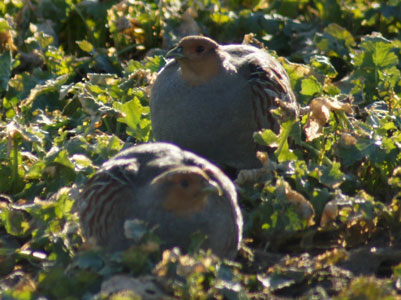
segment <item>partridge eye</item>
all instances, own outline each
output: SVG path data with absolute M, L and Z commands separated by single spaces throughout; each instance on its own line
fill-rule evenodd
M 180 183 L 181 187 L 185 188 L 189 187 L 189 181 L 187 180 L 181 180 L 181 181 Z
M 195 50 L 197 53 L 200 53 L 204 51 L 204 47 L 200 45 L 201 46 L 197 46 Z

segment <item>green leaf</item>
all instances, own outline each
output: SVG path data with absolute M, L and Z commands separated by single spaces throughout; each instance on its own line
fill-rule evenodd
M 310 74 L 311 70 L 311 67 L 303 64 L 290 63 L 290 62 L 284 59 L 281 62 L 286 70 L 289 76 L 291 81 L 291 85 L 293 88 L 296 87 L 297 83 L 301 81 L 303 79 Z
M 374 68 L 380 69 L 389 68 L 398 65 L 398 59 L 394 52 L 397 49 L 394 44 L 390 41 L 384 38 L 379 35 L 372 35 L 370 36 L 364 37 L 360 46 L 363 51 L 357 54 L 354 61 L 355 66 L 366 69 Z
M 79 64 L 82 64 L 82 62 L 77 63 L 71 56 L 65 54 L 62 48 L 59 47 L 49 46 L 45 52 L 46 66 L 54 73 L 59 76 L 64 75 L 72 76 L 76 70 L 75 70 Z
M 324 31 L 326 33 L 337 39 L 338 41 L 342 42 L 343 46 L 347 47 L 347 48 L 351 47 L 355 45 L 355 42 L 354 38 L 350 32 L 337 24 L 334 23 L 327 26 Z
M 66 275 L 64 268 L 58 267 L 60 268 L 53 268 L 46 272 L 40 272 L 38 279 L 39 289 L 44 292 L 50 297 L 55 298 L 73 299 L 72 297 L 77 295 L 81 292 L 74 286 L 74 281 Z
M 272 130 L 266 129 L 263 131 L 256 132 L 253 137 L 256 143 L 273 148 L 277 148 L 274 154 L 277 158 L 279 162 L 287 161 L 292 160 L 298 158 L 292 151 L 289 147 L 288 142 L 288 137 L 291 135 L 293 127 L 295 123 L 294 121 L 288 121 L 281 124 L 280 134 L 276 135 Z
M 137 97 L 134 97 L 134 99 L 123 104 L 117 103 L 112 104 L 125 115 L 116 120 L 127 125 L 127 134 L 131 135 L 140 141 L 148 141 L 150 133 L 151 127 L 151 123 L 148 118 L 150 109 L 142 105 Z
M 81 49 L 82 50 L 88 53 L 90 53 L 94 50 L 94 46 L 89 42 L 87 40 L 83 40 L 81 41 L 76 41 L 76 42 Z
M 282 142 L 282 147 L 277 149 L 275 152 L 275 156 L 276 155 L 279 162 L 289 161 L 292 160 L 296 160 L 297 158 L 297 157 L 289 147 L 287 140 L 286 140 Z
M 140 70 L 142 67 L 142 65 L 140 61 L 134 60 L 129 60 L 124 69 L 126 73 L 131 73 L 135 71 Z
M 74 163 L 74 165 L 76 169 L 80 169 L 89 167 L 93 167 L 92 162 L 89 158 L 84 155 L 80 154 L 74 154 L 71 158 L 71 159 Z
M 34 108 L 40 108 L 44 110 L 46 109 L 50 110 L 54 110 L 62 107 L 62 103 L 59 99 L 59 92 L 60 86 L 64 84 L 68 79 L 68 75 L 63 75 L 56 78 L 48 80 L 43 84 L 39 84 L 34 87 L 36 88 L 31 89 L 29 96 L 22 102 L 21 106 L 27 107 L 31 105 Z
M 4 209 L 0 210 L 0 219 L 2 224 L 5 228 L 8 233 L 12 235 L 21 237 L 25 236 L 30 228 L 30 225 L 28 221 L 24 215 L 24 211 L 14 209 L 10 207 L 6 208 L 8 209 Z
M 70 218 L 70 214 L 72 209 L 74 205 L 74 200 L 70 198 L 69 192 L 70 194 L 70 189 L 68 188 L 61 188 L 57 193 L 57 197 L 55 207 L 55 213 L 57 217 L 61 219 L 66 218 L 66 219 Z
M 2 18 L 0 18 L 0 32 L 3 32 L 10 29 L 10 27 L 6 19 Z
M 310 64 L 320 72 L 323 74 L 327 75 L 328 77 L 333 78 L 338 74 L 336 70 L 332 64 L 331 63 L 328 57 L 324 56 L 316 55 L 310 59 Z
M 44 162 L 43 161 L 39 161 L 30 167 L 25 177 L 26 179 L 35 180 L 35 179 L 38 180 L 42 177 L 43 170 L 44 170 L 46 166 Z
M 281 123 L 281 125 L 279 143 L 277 150 L 273 153 L 276 155 L 279 162 L 288 161 L 292 160 L 297 159 L 297 157 L 289 147 L 288 140 L 288 139 L 293 131 L 293 128 L 296 123 L 295 121 L 291 120 Z
M 163 57 L 164 56 L 154 56 L 156 57 L 152 57 L 148 58 L 148 61 L 146 62 L 144 67 L 147 69 L 148 69 L 153 72 L 157 72 L 164 66 L 166 62 Z
M 400 72 L 397 67 L 399 62 L 398 58 L 396 54 L 400 54 L 400 48 L 398 44 L 384 38 L 379 34 L 373 34 L 363 38 L 360 51 L 356 51 L 353 62 L 356 68 L 354 76 L 355 80 L 354 81 L 356 88 L 361 88 L 366 92 L 365 101 L 369 103 L 380 97 L 379 90 L 383 92 L 388 91 L 391 95 L 394 88 L 399 82 Z
M 355 41 L 352 35 L 349 31 L 337 24 L 329 24 L 324 30 L 323 34 L 317 32 L 315 39 L 316 45 L 319 49 L 323 51 L 329 56 L 338 57 L 348 61 L 350 52 L 352 48 L 355 44 Z
M 74 169 L 74 165 L 71 161 L 68 153 L 66 150 L 62 150 L 55 156 L 53 161 L 58 163 L 62 165 L 71 169 Z
M 302 95 L 309 96 L 311 97 L 320 95 L 322 92 L 322 86 L 317 80 L 314 76 L 310 76 L 309 78 L 302 80 L 302 84 L 301 93 Z
M 35 32 L 34 37 L 35 37 L 35 41 L 37 41 L 42 49 L 44 49 L 51 45 L 53 42 L 53 37 L 41 31 L 39 32 Z
M 261 145 L 272 147 L 277 147 L 279 141 L 279 137 L 271 130 L 269 129 L 265 129 L 265 130 L 254 133 L 254 135 L 253 137 L 256 142 Z
M 314 5 L 315 4 L 318 11 L 321 19 L 327 21 L 336 23 L 340 23 L 341 21 L 341 7 L 339 2 L 335 0 L 321 0 L 319 1 L 314 1 Z
M 342 165 L 338 162 L 334 162 L 331 166 L 327 166 L 323 167 L 323 171 L 320 178 L 320 182 L 327 186 L 331 188 L 336 188 L 345 180 L 345 176 L 344 175 L 340 169 Z
M 87 270 L 100 272 L 101 270 L 104 266 L 104 262 L 98 252 L 92 251 L 80 251 L 74 258 L 74 260 L 72 264 L 73 267 L 82 269 Z

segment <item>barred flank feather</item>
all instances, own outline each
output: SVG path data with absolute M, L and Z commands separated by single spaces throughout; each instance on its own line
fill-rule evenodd
M 284 102 L 294 103 L 294 105 L 287 106 L 296 110 L 296 106 L 295 104 L 296 100 L 289 85 L 290 83 L 288 77 L 284 74 L 282 74 L 275 70 L 274 71 L 275 65 L 262 67 L 260 63 L 257 62 L 249 64 L 251 73 L 249 80 L 254 97 L 252 99 L 252 105 L 256 124 L 259 130 L 268 128 L 278 133 L 280 127 L 277 119 L 272 114 L 271 110 L 278 108 L 276 98 Z M 294 111 L 293 115 L 296 116 L 298 112 Z
M 122 199 L 122 195 L 127 186 L 124 186 L 124 181 L 120 179 L 116 180 L 114 175 L 107 172 L 96 174 L 89 182 L 88 182 L 82 194 L 83 202 L 86 204 L 81 211 L 81 221 L 83 225 L 83 229 L 85 236 L 94 236 L 97 240 L 101 240 L 107 237 L 108 234 L 113 222 L 119 213 L 120 202 Z

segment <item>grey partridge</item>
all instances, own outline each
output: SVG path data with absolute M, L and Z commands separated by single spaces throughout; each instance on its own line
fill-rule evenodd
M 134 146 L 123 151 L 103 164 L 96 174 L 86 182 L 79 199 L 80 220 L 83 234 L 87 239 L 91 239 L 108 251 L 124 250 L 137 242 L 127 234 L 124 229 L 129 222 L 139 222 L 155 232 L 161 239 L 163 249 L 177 246 L 187 252 L 193 234 L 200 233 L 206 237 L 202 248 L 212 250 L 217 256 L 233 258 L 241 242 L 243 222 L 234 185 L 228 177 L 218 168 L 206 160 L 190 152 L 182 150 L 174 145 L 166 143 L 149 143 Z
M 289 76 L 279 62 L 264 50 L 248 45 L 220 45 L 210 38 L 199 36 L 189 36 L 182 39 L 177 46 L 167 53 L 166 58 L 171 58 L 160 72 L 152 88 L 150 105 L 153 133 L 156 140 L 174 143 L 185 149 L 192 151 L 222 166 L 227 166 L 237 169 L 255 168 L 262 166 L 255 154 L 258 148 L 253 139 L 253 132 L 266 128 L 279 132 L 280 120 L 272 110 L 281 107 L 285 119 L 298 118 L 298 106 L 290 84 Z

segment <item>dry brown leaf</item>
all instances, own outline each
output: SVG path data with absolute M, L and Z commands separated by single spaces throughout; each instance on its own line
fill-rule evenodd
M 311 75 L 312 74 L 314 75 L 311 67 L 307 66 L 307 65 L 295 63 L 291 62 L 284 57 L 279 57 L 277 58 L 280 63 L 286 67 L 288 73 L 291 74 L 293 73 L 296 77 L 301 78 L 305 78 Z
M 345 249 L 341 249 L 335 248 L 336 249 L 329 250 L 317 256 L 316 257 L 316 266 L 319 268 L 323 268 L 323 267 L 337 264 L 343 261 L 346 261 L 349 257 L 349 255 Z
M 192 257 L 187 255 L 184 255 L 178 258 L 179 265 L 177 267 L 177 274 L 181 276 L 186 277 L 194 273 L 202 273 L 207 272 L 209 265 L 210 267 L 211 261 L 206 259 L 205 260 L 201 262 L 197 261 Z
M 149 300 L 158 299 L 171 299 L 154 283 L 155 279 L 151 276 L 147 276 L 136 278 L 126 275 L 116 275 L 103 282 L 101 288 L 101 296 L 105 296 L 108 297 L 112 295 L 116 296 L 117 295 L 122 296 L 122 299 L 140 299 Z M 126 298 L 124 296 L 129 296 Z
M 256 45 L 258 47 L 263 48 L 261 49 L 265 48 L 264 44 L 258 40 L 256 38 L 254 33 L 248 33 L 250 34 L 245 34 L 243 38 L 242 44 L 247 45 Z
M 272 166 L 267 153 L 265 152 L 258 151 L 256 155 L 259 160 L 262 164 L 261 168 L 241 170 L 238 174 L 237 178 L 235 179 L 235 183 L 240 186 L 246 183 L 256 183 L 261 182 L 263 178 L 267 175 L 271 173 L 271 172 L 274 167 Z
M 328 226 L 326 225 L 334 221 L 337 217 L 338 213 L 338 209 L 337 205 L 334 201 L 331 201 L 327 202 L 323 210 L 322 216 L 321 217 L 320 226 L 323 227 Z
M 13 41 L 12 36 L 9 30 L 5 30 L 1 32 L 0 33 L 0 48 L 1 52 L 8 50 L 16 51 L 17 49 L 14 44 Z
M 316 98 L 311 101 L 310 106 L 310 117 L 317 121 L 318 123 L 322 125 L 327 123 L 329 119 L 331 108 L 330 110 L 331 105 L 329 103 L 328 99 L 322 98 Z
M 251 169 L 241 170 L 238 175 L 234 182 L 238 185 L 240 186 L 245 184 L 246 183 L 255 183 L 260 182 L 264 175 L 266 174 L 266 170 L 262 168 L 258 169 Z
M 321 136 L 322 134 L 322 125 L 318 123 L 318 122 L 314 120 L 309 118 L 308 121 L 308 122 L 305 128 L 305 132 L 307 137 L 306 141 L 311 141 Z
M 32 294 L 37 292 L 38 286 L 38 282 L 34 279 L 32 274 L 25 273 L 22 267 L 18 265 L 15 265 L 14 269 L 11 273 L 6 276 L 2 277 L 0 282 L 2 286 L 6 287 L 8 290 L 10 287 L 13 293 L 21 295 L 25 294 Z M 0 299 L 4 299 L 1 296 Z
M 341 146 L 346 146 L 344 147 L 356 145 L 357 141 L 357 139 L 353 136 L 352 135 L 347 133 L 343 133 L 341 137 L 339 142 Z
M 307 141 L 311 141 L 321 136 L 323 127 L 329 120 L 330 116 L 330 112 L 337 111 L 342 111 L 348 114 L 352 114 L 353 112 L 351 105 L 348 103 L 343 103 L 335 99 L 332 99 L 320 97 L 312 100 L 309 106 L 309 111 L 308 120 L 307 124 L 305 128 L 305 132 L 307 137 Z
M 285 195 L 287 199 L 295 209 L 295 210 L 299 216 L 303 219 L 308 221 L 308 226 L 313 226 L 315 222 L 314 223 L 314 219 L 315 213 L 312 204 L 301 194 L 296 191 L 292 190 L 289 185 L 286 185 L 285 190 Z

